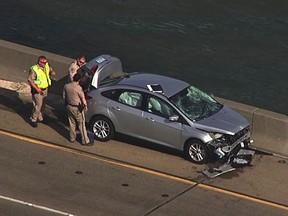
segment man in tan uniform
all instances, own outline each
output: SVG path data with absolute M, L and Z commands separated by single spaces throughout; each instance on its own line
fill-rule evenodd
M 77 126 L 78 126 L 81 136 L 81 141 L 82 145 L 92 145 L 94 144 L 90 144 L 90 141 L 87 132 L 85 124 L 85 119 L 84 112 L 79 110 L 79 104 L 84 104 L 85 106 L 84 111 L 86 112 L 88 110 L 86 101 L 82 87 L 79 84 L 81 77 L 80 75 L 76 73 L 73 78 L 73 82 L 65 84 L 63 91 L 63 97 L 67 105 L 67 111 L 69 124 L 70 136 L 70 142 L 74 142 L 76 139 L 76 130 Z
M 45 106 L 45 100 L 48 94 L 48 88 L 51 84 L 51 80 L 50 78 L 51 74 L 52 76 L 56 75 L 56 72 L 49 66 L 47 58 L 44 56 L 39 56 L 38 59 L 37 64 L 36 64 L 31 67 L 29 72 L 28 81 L 31 87 L 32 100 L 33 104 L 33 110 L 30 118 L 30 122 L 33 127 L 37 127 L 38 126 L 37 121 L 39 122 L 43 122 L 43 118 Z
M 73 78 L 75 74 L 76 74 L 78 69 L 85 64 L 86 64 L 86 60 L 85 56 L 80 56 L 80 57 L 73 61 L 69 67 L 68 72 L 68 80 L 69 82 L 73 82 Z

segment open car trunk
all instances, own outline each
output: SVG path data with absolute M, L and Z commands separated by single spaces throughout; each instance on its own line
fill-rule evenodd
M 81 75 L 80 85 L 81 85 L 85 93 L 86 92 L 88 91 L 90 87 L 94 88 L 98 88 L 101 83 L 105 80 L 109 78 L 113 78 L 121 76 L 125 75 L 124 74 L 121 61 L 118 58 L 108 55 L 103 54 L 91 60 L 87 63 L 78 69 L 77 73 Z

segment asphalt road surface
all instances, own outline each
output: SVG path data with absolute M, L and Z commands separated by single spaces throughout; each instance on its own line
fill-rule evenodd
M 120 136 L 115 140 L 105 143 L 95 142 L 95 146 L 83 147 L 78 143 L 69 143 L 67 124 L 64 118 L 60 119 L 50 116 L 46 124 L 40 124 L 36 130 L 27 123 L 30 108 L 29 104 L 21 104 L 7 100 L 3 96 L 0 106 L 0 185 L 0 196 L 10 199 L 0 199 L 0 215 L 10 216 L 21 215 L 66 215 L 71 214 L 81 216 L 108 215 L 156 215 L 172 216 L 177 215 L 255 215 L 287 215 L 288 210 L 287 171 L 288 161 L 282 158 L 259 153 L 254 156 L 251 166 L 242 168 L 212 179 L 208 179 L 201 173 L 205 169 L 215 166 L 215 164 L 195 165 L 183 159 L 181 153 L 127 137 Z M 36 208 L 15 202 L 14 199 L 44 208 Z
M 270 177 L 260 172 L 264 167 L 257 163 L 263 161 L 271 166 L 280 175 L 283 164 L 279 164 L 275 158 L 262 158 L 258 155 L 254 167 L 248 167 L 244 169 L 213 180 L 206 180 L 199 171 L 205 167 L 192 165 L 175 155 L 163 154 L 152 151 L 153 157 L 145 157 L 144 153 L 148 155 L 151 151 L 132 145 L 133 150 L 139 149 L 139 164 L 131 163 L 130 159 L 131 149 L 123 147 L 120 154 L 126 153 L 127 160 L 118 160 L 114 157 L 97 153 L 97 145 L 77 150 L 34 139 L 3 132 L 0 132 L 1 160 L 1 194 L 11 198 L 22 200 L 33 204 L 62 212 L 68 212 L 74 215 L 172 215 L 208 215 L 216 211 L 221 215 L 252 215 L 281 215 L 287 215 L 288 208 L 285 204 L 287 197 L 281 197 L 286 194 L 277 194 L 282 185 L 270 185 L 278 182 L 274 179 L 275 171 Z M 0 214 L 8 216 L 16 215 L 13 202 L 7 208 L 1 209 Z M 30 208 L 25 210 L 21 215 L 32 215 L 29 210 L 34 211 L 41 209 Z M 168 160 L 175 165 L 169 170 L 165 169 Z M 146 165 L 157 161 L 156 169 Z M 53 215 L 45 210 L 38 215 Z M 258 188 L 263 181 L 265 177 L 265 187 Z M 254 171 L 261 180 L 256 180 Z M 226 185 L 225 181 L 232 181 Z M 112 148 L 108 144 L 106 148 Z M 272 190 L 268 194 L 266 190 Z

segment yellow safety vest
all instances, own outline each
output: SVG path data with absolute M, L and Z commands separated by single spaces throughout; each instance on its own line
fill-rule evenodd
M 36 75 L 36 80 L 34 80 L 34 82 L 38 87 L 39 88 L 46 88 L 51 85 L 50 72 L 50 67 L 48 63 L 46 63 L 44 69 L 43 69 L 36 64 L 31 67 L 32 70 L 35 71 Z

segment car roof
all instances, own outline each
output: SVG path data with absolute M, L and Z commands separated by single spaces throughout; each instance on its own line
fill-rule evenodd
M 172 96 L 185 88 L 186 88 L 190 85 L 189 84 L 183 81 L 173 78 L 161 75 L 154 74 L 150 73 L 144 73 L 137 72 L 135 73 L 130 73 L 118 82 L 117 85 L 124 85 L 136 87 L 144 89 L 149 90 L 147 85 L 159 85 L 161 86 L 163 90 L 163 94 L 168 98 Z

